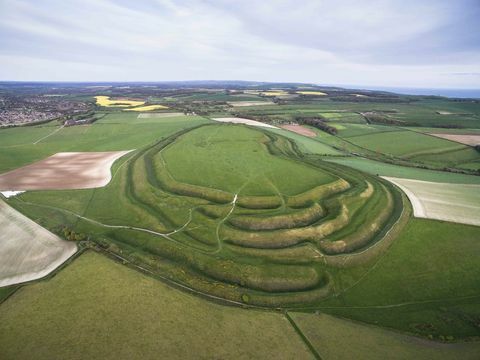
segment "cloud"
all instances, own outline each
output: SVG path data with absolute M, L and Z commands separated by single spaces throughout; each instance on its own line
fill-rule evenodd
M 14 2 L 0 2 L 0 78 L 14 80 L 58 80 L 147 81 L 196 79 L 242 79 L 276 81 L 299 81 L 336 84 L 430 86 L 475 86 L 475 78 L 452 75 L 456 73 L 480 71 L 480 46 L 478 37 L 480 8 L 477 0 L 444 1 L 375 0 L 359 3 L 352 0 L 323 1 L 319 0 L 238 1 L 216 0 L 146 0 L 133 2 L 126 0 L 45 0 L 41 2 L 30 0 L 18 0 Z

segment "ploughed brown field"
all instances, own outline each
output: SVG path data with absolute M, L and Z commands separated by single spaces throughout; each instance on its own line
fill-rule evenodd
M 429 134 L 431 135 L 453 141 L 471 146 L 480 145 L 480 135 L 466 134 L 452 134 L 434 133 Z
M 45 159 L 8 172 L 0 175 L 0 190 L 49 190 L 72 189 L 82 189 L 100 187 L 107 185 L 111 178 L 110 168 L 113 162 L 130 151 L 112 151 L 110 152 L 63 152 L 55 154 Z
M 316 136 L 315 132 L 307 128 L 300 125 L 282 125 L 281 128 L 300 134 L 306 136 L 310 137 L 314 137 Z

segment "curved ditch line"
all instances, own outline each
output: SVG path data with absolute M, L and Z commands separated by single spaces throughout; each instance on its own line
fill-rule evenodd
M 114 174 L 111 177 L 110 182 L 113 181 L 113 180 L 118 173 L 121 168 L 130 160 L 131 160 L 133 156 L 138 150 L 139 149 L 137 149 L 132 151 L 128 154 L 130 154 L 116 170 Z M 125 155 L 127 155 L 126 153 Z
M 53 135 L 57 132 L 61 130 L 61 129 L 65 127 L 65 125 L 62 125 L 61 127 L 55 130 L 49 134 L 43 137 L 32 143 L 32 144 L 36 145 L 37 144 L 41 141 Z
M 372 245 L 357 253 L 345 255 L 326 255 L 322 253 L 318 250 L 315 251 L 321 255 L 324 261 L 325 265 L 328 265 L 326 258 L 331 257 L 344 257 L 344 264 L 351 257 L 360 255 L 370 250 L 379 244 L 383 242 L 395 227 L 402 219 L 404 215 L 405 211 L 405 206 L 403 206 L 401 214 L 397 220 L 390 228 L 380 240 L 376 242 Z M 357 285 L 367 277 L 379 264 L 384 258 L 387 255 L 388 251 L 384 251 L 378 258 L 374 264 L 356 281 L 351 285 L 337 293 L 336 291 L 331 295 L 321 300 L 326 301 L 344 294 L 351 289 Z
M 248 304 L 241 302 L 224 298 L 200 291 L 186 285 L 154 272 L 146 268 L 136 264 L 129 260 L 117 254 L 104 249 L 98 249 L 104 252 L 109 256 L 114 257 L 123 262 L 121 263 L 128 264 L 132 267 L 141 272 L 149 275 L 158 280 L 160 280 L 175 288 L 183 290 L 200 297 L 215 302 L 225 305 L 236 306 L 244 308 L 268 311 L 274 312 L 278 310 L 263 306 Z

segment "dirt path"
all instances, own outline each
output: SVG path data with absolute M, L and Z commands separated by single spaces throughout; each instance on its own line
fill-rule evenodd
M 43 140 L 53 135 L 57 132 L 64 128 L 66 126 L 64 125 L 63 125 L 57 129 L 54 130 L 54 131 L 47 135 L 41 138 L 34 142 L 32 143 L 35 145 L 42 141 Z

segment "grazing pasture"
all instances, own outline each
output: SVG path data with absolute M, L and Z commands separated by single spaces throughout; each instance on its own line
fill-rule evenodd
M 178 290 L 93 252 L 87 252 L 51 279 L 21 288 L 0 306 L 0 345 L 3 360 L 31 359 L 34 353 L 36 359 L 132 359 L 195 359 L 204 358 L 241 359 L 264 358 L 291 359 L 310 359 L 314 358 L 298 334 L 281 313 L 257 311 L 219 305 Z
M 474 225 L 480 226 L 480 185 L 455 184 L 441 183 L 399 178 L 383 177 L 398 186 L 406 193 L 413 206 L 415 217 L 434 219 Z
M 0 198 L 0 287 L 6 286 L 38 279 L 47 275 L 63 263 L 76 252 L 77 248 L 75 243 L 66 241 L 61 239 L 33 221 L 23 215 L 8 205 Z
M 58 153 L 40 161 L 34 163 L 0 175 L 0 190 L 12 190 L 21 191 L 25 190 L 80 189 L 92 188 L 105 186 L 111 179 L 110 167 L 117 160 L 131 151 L 115 151 L 113 152 L 66 152 Z

